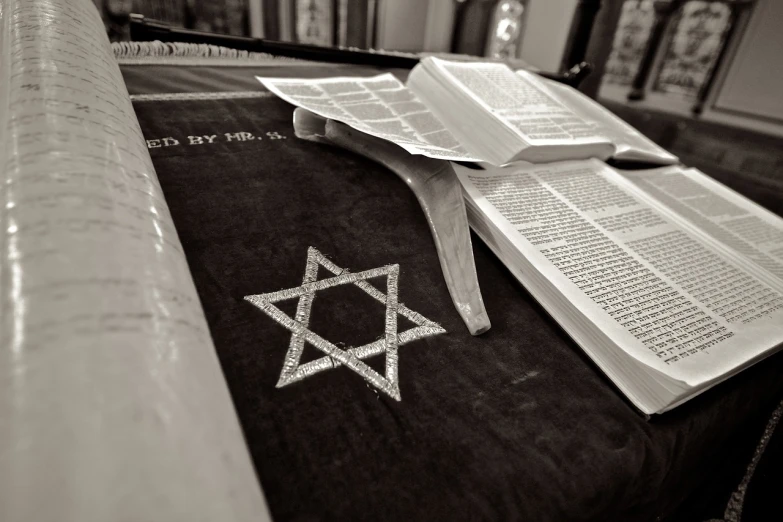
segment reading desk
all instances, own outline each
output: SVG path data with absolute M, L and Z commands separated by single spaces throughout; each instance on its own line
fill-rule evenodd
M 340 149 L 294 139 L 291 106 L 262 89 L 253 76 L 306 77 L 379 74 L 374 67 L 275 61 L 213 66 L 172 59 L 170 65 L 152 60 L 121 67 L 195 280 L 217 350 L 272 516 L 281 520 L 382 519 L 658 520 L 674 514 L 722 518 L 731 493 L 738 485 L 772 411 L 781 400 L 783 359 L 777 355 L 664 415 L 647 420 L 632 408 L 477 237 L 472 237 L 476 266 L 492 329 L 480 337 L 470 337 L 451 303 L 424 215 L 405 183 L 377 164 Z M 247 303 L 243 296 L 300 286 L 309 247 L 317 249 L 340 267 L 356 272 L 399 263 L 399 300 L 447 331 L 399 347 L 399 402 L 376 390 L 348 368 L 334 368 L 276 389 L 292 333 Z M 382 307 L 354 288 L 337 287 L 315 300 L 310 325 L 323 336 L 353 346 L 373 341 L 383 332 Z M 318 356 L 304 352 L 301 364 Z
M 378 68 L 274 59 L 179 59 L 168 56 L 115 61 L 99 16 L 90 0 L 11 0 L 0 3 L 0 196 L 0 520 L 82 521 L 93 520 L 265 520 L 267 507 L 275 520 L 740 520 L 780 518 L 781 511 L 760 515 L 751 501 L 776 484 L 781 433 L 773 431 L 781 412 L 783 356 L 777 354 L 667 413 L 648 419 L 638 413 L 475 235 L 472 240 L 477 275 L 492 328 L 482 336 L 471 336 L 452 303 L 424 214 L 405 182 L 379 165 L 342 149 L 294 138 L 291 106 L 262 89 L 253 76 L 309 77 L 378 74 Z M 748 191 L 749 198 L 780 203 L 782 195 Z

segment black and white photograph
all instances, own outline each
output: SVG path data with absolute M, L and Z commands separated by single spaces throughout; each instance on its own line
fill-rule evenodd
M 769 522 L 783 520 L 783 30 L 782 0 L 0 0 L 0 522 L 506 522 Z

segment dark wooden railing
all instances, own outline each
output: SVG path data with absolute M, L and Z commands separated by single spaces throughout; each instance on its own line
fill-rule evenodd
M 579 0 L 575 9 L 570 30 L 566 43 L 565 51 L 561 65 L 561 70 L 566 70 L 575 65 L 585 60 L 598 13 L 602 8 L 602 0 Z
M 656 0 L 653 5 L 655 12 L 655 19 L 645 52 L 632 84 L 632 88 L 628 95 L 628 100 L 639 100 L 643 99 L 645 95 L 645 91 L 652 69 L 653 63 L 663 41 L 664 32 L 669 25 L 669 21 L 672 15 L 684 2 L 684 0 Z

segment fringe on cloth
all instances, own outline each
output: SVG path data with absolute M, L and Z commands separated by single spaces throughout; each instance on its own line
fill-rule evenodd
M 266 62 L 271 60 L 280 61 L 302 61 L 295 58 L 276 56 L 266 53 L 244 51 L 216 45 L 175 42 L 163 42 L 157 41 L 151 41 L 135 42 L 131 41 L 113 42 L 111 46 L 115 57 L 118 61 L 126 62 L 131 60 L 166 59 L 184 59 L 189 60 L 202 59 L 213 60 L 218 59 L 257 62 Z
M 304 61 L 297 58 L 278 56 L 267 53 L 252 52 L 209 44 L 201 44 L 177 42 L 163 42 L 155 40 L 138 42 L 128 41 L 115 42 L 111 44 L 114 55 L 117 60 L 127 64 L 140 63 L 180 63 L 212 65 L 218 65 L 217 60 L 229 61 L 236 60 L 235 65 L 239 65 L 243 62 L 257 63 L 273 60 L 278 63 L 282 61 L 295 62 Z M 505 63 L 514 69 L 536 70 L 520 59 L 503 59 L 446 53 L 423 52 L 419 53 L 370 49 L 344 48 L 348 51 L 354 50 L 359 51 L 412 58 L 422 58 L 428 56 L 434 56 L 445 59 L 464 62 L 485 61 Z
M 739 522 L 741 521 L 745 498 L 747 491 L 757 466 L 762 457 L 767 446 L 780 422 L 783 417 L 783 400 L 773 412 L 766 426 L 763 434 L 742 480 L 730 498 L 725 511 L 723 519 L 712 519 L 705 522 Z

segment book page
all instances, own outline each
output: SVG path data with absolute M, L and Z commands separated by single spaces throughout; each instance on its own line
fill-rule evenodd
M 534 144 L 570 144 L 609 140 L 601 134 L 597 124 L 584 119 L 554 97 L 534 74 L 523 72 L 516 74 L 505 65 L 494 63 L 469 63 L 451 62 L 428 57 L 434 66 L 444 71 L 474 99 L 495 116 L 517 132 L 526 142 Z
M 562 292 L 588 320 L 598 325 L 616 344 L 646 365 L 693 385 L 710 381 L 783 342 L 783 333 L 778 326 L 783 318 L 783 295 L 734 262 L 727 259 L 638 197 L 630 184 L 610 168 L 595 160 L 522 168 L 510 168 L 476 171 L 456 166 L 468 197 L 533 265 Z
M 678 158 L 656 144 L 636 129 L 595 101 L 572 87 L 554 81 L 543 79 L 539 79 L 577 114 L 585 120 L 594 122 L 599 125 L 601 133 L 610 138 L 617 148 L 613 156 L 616 160 L 635 161 L 643 161 L 665 165 L 677 163 Z M 522 72 L 516 74 L 528 74 Z
M 638 172 L 622 171 L 623 175 L 647 194 L 707 235 L 735 251 L 749 261 L 783 281 L 783 219 L 773 214 L 710 178 L 696 169 L 685 169 L 678 167 Z
M 321 116 L 342 122 L 362 132 L 393 142 L 412 154 L 419 154 L 433 158 L 461 161 L 477 161 L 478 159 L 468 153 L 459 142 L 438 119 L 413 93 L 390 73 L 369 78 L 351 77 L 316 79 L 257 78 L 266 88 L 291 104 L 301 107 Z

